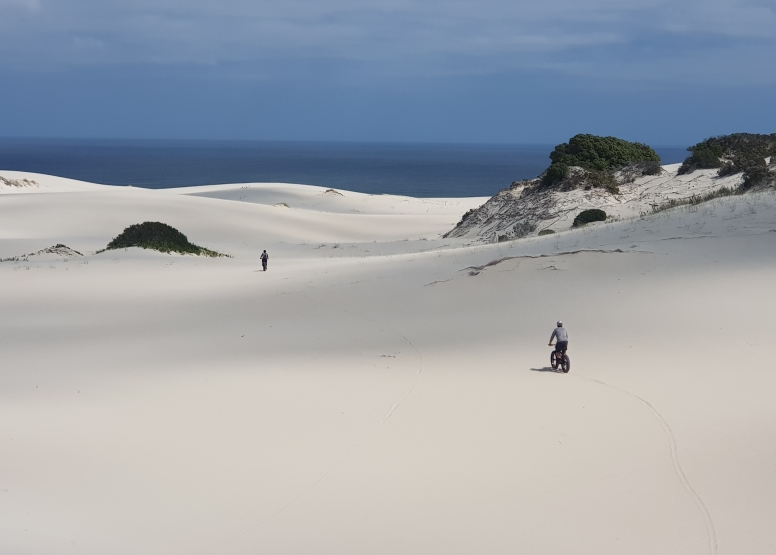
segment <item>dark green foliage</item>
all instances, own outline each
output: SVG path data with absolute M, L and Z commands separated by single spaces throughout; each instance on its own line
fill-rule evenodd
M 662 169 L 661 165 L 659 161 L 647 161 L 636 165 L 641 169 L 642 175 L 646 175 L 653 176 L 662 174 Z
M 559 181 L 557 177 L 561 172 L 553 170 L 553 166 L 578 166 L 588 170 L 600 172 L 608 172 L 619 169 L 630 164 L 641 162 L 660 162 L 660 157 L 653 149 L 646 145 L 627 141 L 614 137 L 604 137 L 588 134 L 578 134 L 570 139 L 568 143 L 558 144 L 550 155 L 552 162 L 546 173 L 545 184 L 549 185 Z
M 743 166 L 748 164 L 738 164 L 736 158 L 749 159 L 758 159 L 776 155 L 776 134 L 767 135 L 759 134 L 738 133 L 729 135 L 714 137 L 707 139 L 687 149 L 693 154 L 686 159 L 680 168 L 679 174 L 685 174 L 690 173 L 696 169 L 713 168 L 720 168 L 720 175 L 729 175 L 740 171 L 744 171 Z M 722 157 L 733 159 L 732 168 L 723 163 Z
M 541 236 L 553 234 L 555 233 L 555 231 L 551 229 L 543 229 L 545 230 L 541 230 L 538 234 L 538 236 Z
M 543 184 L 546 186 L 550 186 L 566 178 L 568 174 L 568 165 L 561 163 L 552 163 L 547 170 L 543 178 Z
M 678 172 L 680 175 L 690 173 L 696 169 L 701 169 L 720 168 L 722 164 L 721 158 L 724 152 L 722 146 L 713 139 L 708 140 L 687 149 L 693 154 L 684 161 Z
M 714 138 L 722 147 L 726 155 L 744 154 L 764 158 L 776 153 L 776 133 L 768 135 L 762 134 L 738 133 Z
M 609 181 L 612 185 L 616 186 L 620 183 L 632 183 L 638 178 L 645 176 L 654 176 L 662 174 L 663 170 L 659 162 L 653 161 L 641 162 L 627 165 L 616 172 L 607 172 L 612 175 Z M 612 188 L 611 192 L 615 193 L 619 191 Z
M 603 188 L 612 194 L 619 194 L 619 187 L 612 172 L 606 171 L 590 171 L 587 176 L 587 181 L 592 187 Z
M 721 164 L 721 166 L 718 171 L 718 176 L 721 177 L 726 177 L 726 176 L 738 173 L 741 171 L 733 162 L 727 161 Z
M 108 244 L 108 249 L 115 249 L 131 247 L 137 247 L 152 248 L 158 250 L 188 250 L 192 248 L 186 236 L 174 228 L 166 224 L 158 222 L 145 222 L 141 224 L 135 224 L 128 227 Z
M 744 180 L 740 187 L 744 190 L 747 190 L 758 185 L 761 185 L 775 178 L 774 172 L 770 171 L 763 158 L 742 158 L 733 163 L 742 169 Z
M 605 221 L 607 217 L 606 213 L 600 209 L 590 209 L 582 211 L 578 214 L 574 220 L 572 227 L 578 227 L 583 226 L 589 223 L 599 221 Z
M 744 152 L 734 156 L 732 162 L 728 161 L 723 164 L 718 173 L 720 177 L 741 172 L 744 179 L 741 185 L 742 189 L 746 190 L 774 179 L 774 173 L 770 171 L 764 157 L 757 153 Z
M 185 254 L 193 254 L 211 256 L 223 256 L 218 253 L 190 243 L 185 235 L 169 225 L 159 222 L 144 222 L 144 223 L 131 225 L 109 243 L 106 250 L 118 249 L 132 247 L 138 247 L 155 250 L 167 253 L 174 252 Z

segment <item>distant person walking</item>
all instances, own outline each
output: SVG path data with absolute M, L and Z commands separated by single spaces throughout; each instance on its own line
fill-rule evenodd
M 267 271 L 268 259 L 269 257 L 266 250 L 264 250 L 260 257 L 262 263 L 263 271 Z

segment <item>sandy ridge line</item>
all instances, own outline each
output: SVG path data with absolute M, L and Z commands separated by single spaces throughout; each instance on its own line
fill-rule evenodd
M 71 257 L 83 257 L 84 255 L 80 252 L 70 248 L 63 244 L 59 244 L 45 248 L 35 252 L 0 259 L 0 262 L 29 262 L 28 258 L 34 256 L 46 254 L 52 254 L 60 256 L 64 258 Z
M 470 266 L 462 269 L 459 271 L 470 270 L 477 273 L 489 267 L 494 266 L 503 262 L 515 259 L 534 259 L 558 256 L 572 255 L 582 253 L 603 253 L 607 254 L 624 253 L 651 254 L 649 251 L 641 251 L 617 249 L 612 250 L 596 249 L 582 249 L 573 251 L 567 251 L 551 254 L 529 255 L 520 255 L 503 257 L 492 261 L 480 266 Z
M 668 423 L 659 411 L 650 403 L 638 395 L 596 379 L 590 378 L 577 374 L 572 374 L 573 376 L 608 387 L 638 400 L 641 404 L 647 408 L 652 415 L 661 425 L 669 440 L 670 451 L 675 473 L 699 510 L 703 518 L 707 533 L 709 546 L 709 551 L 710 555 L 717 555 L 718 544 L 715 526 L 709 511 L 702 499 L 693 488 L 688 479 L 679 460 L 677 443 L 673 431 Z
M 394 414 L 414 389 L 423 371 L 423 357 L 415 345 L 404 335 L 389 326 L 381 325 L 373 319 L 344 309 L 309 297 L 301 293 L 296 293 L 301 297 L 347 314 L 367 320 L 377 325 L 378 329 L 389 329 L 397 335 L 415 351 L 419 363 L 415 378 L 410 386 L 405 392 L 376 425 L 364 436 L 359 440 L 314 481 L 299 493 L 265 518 L 240 532 L 217 544 L 196 553 L 199 555 L 210 552 L 252 531 L 266 523 L 282 512 L 310 491 L 365 442 Z

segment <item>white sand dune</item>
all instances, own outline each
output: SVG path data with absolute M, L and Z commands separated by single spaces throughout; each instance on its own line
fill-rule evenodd
M 0 259 L 62 243 L 86 256 L 0 263 L 3 357 L 0 369 L 0 553 L 169 554 L 317 553 L 772 554 L 776 513 L 776 375 L 769 355 L 776 245 L 776 196 L 768 193 L 718 199 L 709 204 L 532 239 L 488 245 L 438 238 L 483 199 L 426 200 L 352 194 L 319 198 L 326 191 L 298 186 L 256 185 L 243 194 L 237 185 L 161 192 L 74 184 L 32 175 L 46 194 L 0 194 Z M 146 220 L 169 222 L 198 244 L 234 255 L 217 259 L 164 254 L 134 249 L 93 254 L 126 226 Z M 572 368 L 566 375 L 549 371 L 547 340 L 557 317 L 570 328 Z M 265 247 L 270 253 L 269 272 L 258 272 L 258 255 Z
M 663 166 L 659 175 L 627 176 L 618 172 L 619 192 L 611 193 L 600 187 L 580 187 L 570 190 L 536 190 L 540 183 L 540 178 L 515 183 L 490 199 L 451 232 L 451 236 L 493 241 L 498 241 L 499 237 L 513 239 L 537 234 L 544 230 L 561 231 L 570 229 L 577 214 L 588 209 L 603 209 L 610 219 L 630 219 L 650 212 L 666 203 L 686 200 L 692 197 L 703 198 L 726 189 L 736 190 L 744 180 L 741 172 L 719 178 L 717 169 L 701 169 L 683 175 L 679 175 L 680 163 Z
M 63 192 L 96 191 L 111 189 L 113 187 L 49 175 L 15 171 L 1 171 L 0 176 L 0 194 L 17 193 L 40 193 Z
M 422 215 L 426 216 L 455 214 L 459 216 L 467 210 L 482 205 L 489 197 L 430 199 L 422 199 L 391 195 L 373 195 L 316 186 L 269 183 L 250 184 L 218 185 L 167 189 L 166 192 L 269 205 L 279 207 L 338 213 L 383 215 Z

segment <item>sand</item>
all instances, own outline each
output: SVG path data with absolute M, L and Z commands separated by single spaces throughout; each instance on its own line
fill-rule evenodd
M 3 363 L 0 372 L 0 553 L 173 554 L 311 553 L 764 554 L 774 552 L 776 507 L 776 374 L 768 352 L 776 265 L 776 195 L 766 192 L 531 239 L 495 244 L 439 238 L 482 199 L 412 199 L 280 184 L 233 185 L 161 191 L 102 186 L 0 171 L 8 179 L 29 178 L 37 187 L 5 187 L 0 194 L 0 258 L 11 258 L 62 243 L 85 256 L 46 254 L 0 263 Z M 232 255 L 216 259 L 131 249 L 93 254 L 127 226 L 149 219 L 178 227 L 194 243 Z M 547 342 L 558 317 L 569 328 L 571 373 L 551 372 Z M 270 253 L 269 272 L 260 272 L 260 250 Z

